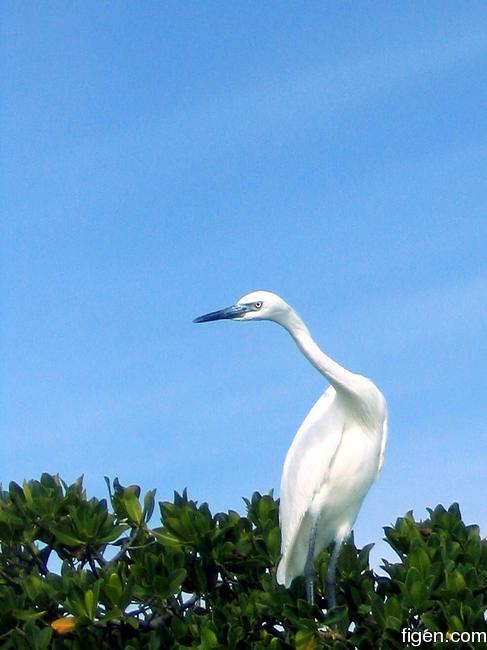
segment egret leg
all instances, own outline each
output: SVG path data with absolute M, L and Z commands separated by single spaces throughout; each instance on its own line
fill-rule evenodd
M 334 546 L 325 578 L 325 592 L 327 596 L 328 604 L 328 609 L 333 609 L 336 605 L 336 571 L 339 554 L 341 546 L 342 540 L 336 540 Z
M 314 604 L 314 558 L 315 546 L 317 531 L 317 520 L 312 525 L 310 533 L 310 538 L 304 572 L 306 587 L 306 591 L 307 599 L 310 604 Z

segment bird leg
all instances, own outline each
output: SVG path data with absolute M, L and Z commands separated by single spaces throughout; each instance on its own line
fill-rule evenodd
M 312 575 L 305 575 L 306 588 L 306 592 L 307 600 L 310 604 L 314 604 L 314 580 Z
M 325 591 L 328 602 L 328 610 L 333 609 L 336 605 L 336 590 L 335 586 L 336 582 L 336 571 L 339 554 L 341 546 L 341 540 L 336 540 L 334 546 L 330 559 L 325 579 Z
M 317 520 L 315 520 L 311 527 L 310 538 L 304 572 L 306 587 L 306 591 L 307 599 L 310 604 L 314 604 L 314 555 L 317 530 Z

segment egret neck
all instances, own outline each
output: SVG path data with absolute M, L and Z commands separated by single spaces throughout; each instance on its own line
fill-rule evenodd
M 288 312 L 283 314 L 277 321 L 280 324 L 288 331 L 303 354 L 310 362 L 329 382 L 336 390 L 343 390 L 354 393 L 354 386 L 356 382 L 356 375 L 343 367 L 325 354 L 313 339 L 308 329 L 298 314 L 291 308 Z

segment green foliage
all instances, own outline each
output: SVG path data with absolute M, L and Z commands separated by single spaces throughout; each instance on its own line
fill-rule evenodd
M 270 495 L 253 494 L 244 517 L 233 511 L 212 515 L 206 503 L 199 505 L 188 498 L 186 491 L 160 504 L 160 526 L 149 526 L 155 507 L 155 491 L 150 491 L 141 500 L 140 487 L 108 483 L 111 508 L 105 500 L 87 499 L 81 479 L 68 487 L 58 476 L 42 475 L 40 481 L 29 481 L 0 492 L 0 641 L 2 649 L 43 650 L 48 648 L 154 650 L 161 648 L 235 649 L 258 648 L 311 650 L 321 648 L 350 649 L 403 648 L 402 629 L 441 631 L 486 631 L 485 612 L 487 605 L 487 542 L 480 537 L 478 527 L 463 524 L 458 506 L 436 507 L 425 522 L 416 522 L 410 512 L 385 531 L 387 540 L 400 559 L 395 563 L 385 562 L 384 575 L 376 575 L 369 567 L 369 546 L 358 550 L 351 539 L 340 553 L 337 580 L 338 607 L 329 612 L 322 586 L 330 555 L 326 550 L 316 559 L 316 605 L 306 603 L 303 579 L 296 579 L 289 591 L 276 584 L 274 575 L 279 556 L 278 502 Z

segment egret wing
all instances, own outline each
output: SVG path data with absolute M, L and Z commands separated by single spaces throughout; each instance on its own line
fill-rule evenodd
M 344 429 L 344 418 L 337 402 L 335 388 L 329 387 L 312 408 L 297 433 L 286 457 L 280 488 L 280 521 L 282 540 L 282 559 L 279 566 L 277 578 L 280 583 L 288 583 L 286 576 L 286 566 L 295 541 L 314 498 L 328 478 Z
M 380 450 L 378 467 L 377 471 L 377 475 L 379 474 L 382 468 L 384 461 L 387 442 L 388 434 L 388 419 L 387 412 L 386 410 L 384 417 L 382 432 L 381 446 Z

